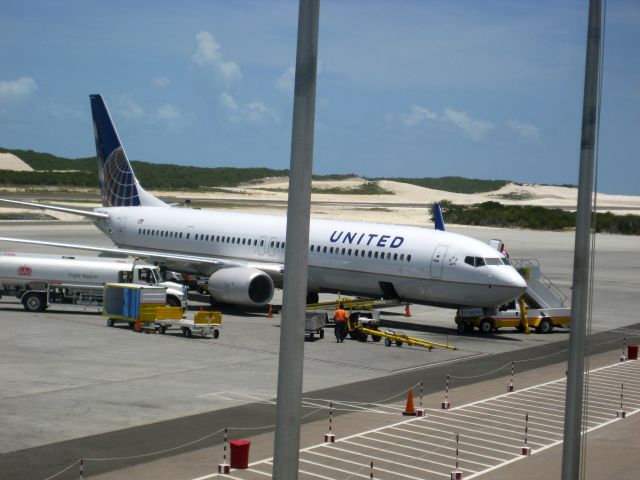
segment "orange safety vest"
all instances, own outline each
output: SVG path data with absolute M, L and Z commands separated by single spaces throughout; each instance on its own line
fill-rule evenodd
M 337 322 L 345 322 L 347 321 L 349 317 L 347 312 L 343 309 L 337 309 L 334 315 L 334 320 Z

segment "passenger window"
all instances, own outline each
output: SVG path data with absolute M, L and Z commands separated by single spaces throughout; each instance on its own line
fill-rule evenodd
M 183 232 L 180 232 L 179 237 L 181 239 L 183 234 L 181 233 Z
M 377 260 L 378 256 L 378 254 L 377 250 L 374 254 L 374 256 Z
M 346 255 L 345 254 L 346 249 L 344 248 L 342 248 L 342 253 L 341 251 L 342 255 Z
M 398 254 L 396 253 L 394 253 L 393 258 L 394 261 L 396 261 L 398 257 Z
M 280 242 L 276 242 L 276 248 L 280 248 Z
M 323 253 L 327 253 L 327 248 L 325 245 L 323 248 Z
M 195 240 L 198 240 L 198 234 L 195 234 Z
M 387 254 L 387 260 L 390 260 L 391 256 L 391 254 L 389 251 Z
M 190 237 L 190 233 L 187 233 L 186 238 L 187 239 L 191 238 Z
M 372 251 L 369 251 L 368 253 L 368 257 L 371 258 L 372 256 Z
M 410 262 L 411 260 L 411 254 L 408 254 L 407 257 L 407 261 Z
M 403 261 L 404 261 L 404 254 L 401 254 L 400 256 L 400 260 Z
M 285 242 L 282 242 L 282 247 L 284 250 L 285 246 Z
M 333 254 L 334 249 L 332 246 L 330 249 L 330 253 Z

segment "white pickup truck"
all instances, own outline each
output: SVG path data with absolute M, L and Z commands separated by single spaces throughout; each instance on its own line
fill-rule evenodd
M 32 312 L 44 311 L 52 302 L 88 305 L 101 305 L 103 298 L 103 288 L 106 283 L 129 283 L 157 285 L 166 287 L 166 303 L 171 306 L 181 306 L 186 310 L 187 302 L 186 288 L 177 283 L 161 281 L 159 267 L 127 259 L 36 254 L 26 253 L 2 252 L 0 256 L 0 295 L 14 295 L 22 301 L 25 310 Z

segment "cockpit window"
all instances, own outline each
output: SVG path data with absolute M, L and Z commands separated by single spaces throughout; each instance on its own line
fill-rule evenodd
M 485 259 L 481 257 L 478 257 L 466 256 L 464 262 L 474 267 L 481 267 L 486 265 Z M 487 259 L 490 260 L 494 260 L 492 259 Z
M 501 259 L 499 258 L 486 258 L 485 260 L 487 265 L 502 265 L 503 263 Z

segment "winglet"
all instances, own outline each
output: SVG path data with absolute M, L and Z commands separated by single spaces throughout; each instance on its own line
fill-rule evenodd
M 433 211 L 433 215 L 435 224 L 435 228 L 436 230 L 445 231 L 444 221 L 443 218 L 440 205 L 437 201 L 436 203 L 434 203 Z

